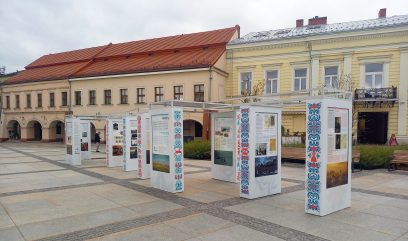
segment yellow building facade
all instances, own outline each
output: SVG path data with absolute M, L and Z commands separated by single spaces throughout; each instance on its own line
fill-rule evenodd
M 384 144 L 392 134 L 396 134 L 399 142 L 407 142 L 407 93 L 408 71 L 408 15 L 386 17 L 384 8 L 376 19 L 358 21 L 345 23 L 327 24 L 327 17 L 322 18 L 316 17 L 309 20 L 309 25 L 303 25 L 303 20 L 297 20 L 297 27 L 284 29 L 250 33 L 231 42 L 227 47 L 227 69 L 230 74 L 227 83 L 226 96 L 231 99 L 253 91 L 253 86 L 260 82 L 264 84 L 264 95 L 277 95 L 291 92 L 295 95 L 300 92 L 307 93 L 311 89 L 324 86 L 332 88 L 344 88 L 345 83 L 353 93 L 353 139 L 361 143 L 369 143 Z M 284 109 L 282 127 L 291 134 L 305 133 L 305 107 L 299 106 Z

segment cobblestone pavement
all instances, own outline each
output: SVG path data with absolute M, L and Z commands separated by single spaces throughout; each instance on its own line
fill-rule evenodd
M 86 160 L 81 167 L 70 166 L 64 162 L 64 146 L 60 144 L 18 143 L 2 143 L 0 147 L 0 240 L 172 240 L 217 240 L 404 240 L 408 240 L 408 172 L 398 171 L 389 173 L 385 170 L 365 171 L 352 175 L 352 207 L 323 217 L 304 214 L 304 169 L 302 165 L 284 164 L 282 170 L 282 194 L 251 200 L 239 198 L 239 186 L 235 184 L 211 179 L 209 161 L 185 160 L 185 192 L 178 194 L 172 194 L 150 187 L 150 181 L 137 179 L 135 172 L 124 172 L 119 168 L 108 168 L 104 166 L 104 153 L 93 153 L 92 160 Z

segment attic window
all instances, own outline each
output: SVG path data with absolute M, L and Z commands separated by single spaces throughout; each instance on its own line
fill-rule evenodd
M 276 34 L 273 35 L 281 35 L 289 33 L 291 30 L 285 29 L 287 30 L 280 30 L 274 33 Z
M 155 54 L 153 53 L 149 53 L 148 56 L 153 56 Z
M 252 37 L 256 38 L 267 37 L 267 34 L 265 33 L 260 32 L 262 33 L 258 33 Z
M 108 61 L 108 58 L 104 58 L 103 61 Z
M 208 46 L 206 46 L 201 49 L 206 50 L 208 49 Z
M 320 29 L 322 25 L 314 25 L 312 26 L 308 26 L 307 29 L 310 30 L 316 29 Z
M 179 50 L 175 50 L 174 53 L 179 53 L 181 51 Z

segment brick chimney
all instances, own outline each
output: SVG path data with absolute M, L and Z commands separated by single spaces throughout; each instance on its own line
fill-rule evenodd
M 296 22 L 296 26 L 297 28 L 305 26 L 304 25 L 304 20 L 302 19 L 297 19 Z
M 308 25 L 310 26 L 315 25 L 320 25 L 327 24 L 327 17 L 323 17 L 315 16 L 314 18 L 310 18 L 308 21 Z
M 378 14 L 378 18 L 386 18 L 386 8 L 383 8 L 379 10 Z

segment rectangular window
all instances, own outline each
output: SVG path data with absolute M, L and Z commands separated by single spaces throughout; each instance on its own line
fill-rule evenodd
M 49 93 L 49 99 L 50 107 L 55 107 L 55 94 L 53 93 Z
M 146 103 L 145 94 L 145 88 L 137 88 L 137 102 L 138 104 L 142 104 Z
M 183 98 L 183 87 L 181 84 L 180 86 L 176 86 L 172 87 L 174 88 L 174 99 L 177 100 L 182 100 Z
M 294 72 L 294 90 L 296 91 L 300 90 L 304 90 L 306 89 L 307 77 L 307 69 L 305 68 L 301 68 L 299 69 L 295 69 Z
M 155 102 L 158 102 L 164 100 L 164 87 L 155 87 Z
M 271 71 L 266 71 L 266 75 L 265 92 L 266 94 L 277 93 L 278 77 L 278 72 L 277 70 L 273 70 Z
M 338 66 L 329 66 L 331 67 L 325 67 L 324 70 L 325 88 L 326 87 L 338 89 L 339 88 L 338 75 Z
M 40 108 L 42 107 L 42 95 L 43 94 L 39 93 L 37 95 L 37 107 Z
M 249 95 L 251 94 L 252 84 L 252 72 L 241 72 L 240 75 L 241 91 L 241 95 Z
M 90 90 L 89 93 L 89 105 L 96 105 L 96 90 Z
M 204 84 L 200 84 L 198 85 L 194 85 L 194 101 L 197 102 L 204 102 Z
M 76 91 L 74 92 L 75 96 L 75 105 L 80 105 L 82 104 L 81 95 L 81 91 Z
M 31 94 L 26 94 L 26 108 L 31 108 Z
M 104 90 L 104 103 L 105 105 L 109 105 L 113 103 L 111 101 L 112 97 L 111 94 L 111 90 Z
M 15 105 L 16 105 L 15 108 L 18 109 L 20 108 L 20 96 L 19 95 L 15 95 L 15 102 L 16 100 Z
M 128 104 L 128 90 L 126 89 L 120 89 L 120 104 Z
M 384 71 L 383 64 L 375 63 L 368 63 L 370 64 L 365 64 L 365 88 L 379 88 L 383 87 L 383 79 Z
M 68 96 L 67 92 L 61 92 L 61 102 L 62 106 L 68 106 Z
M 10 109 L 10 96 L 6 96 L 6 109 Z

